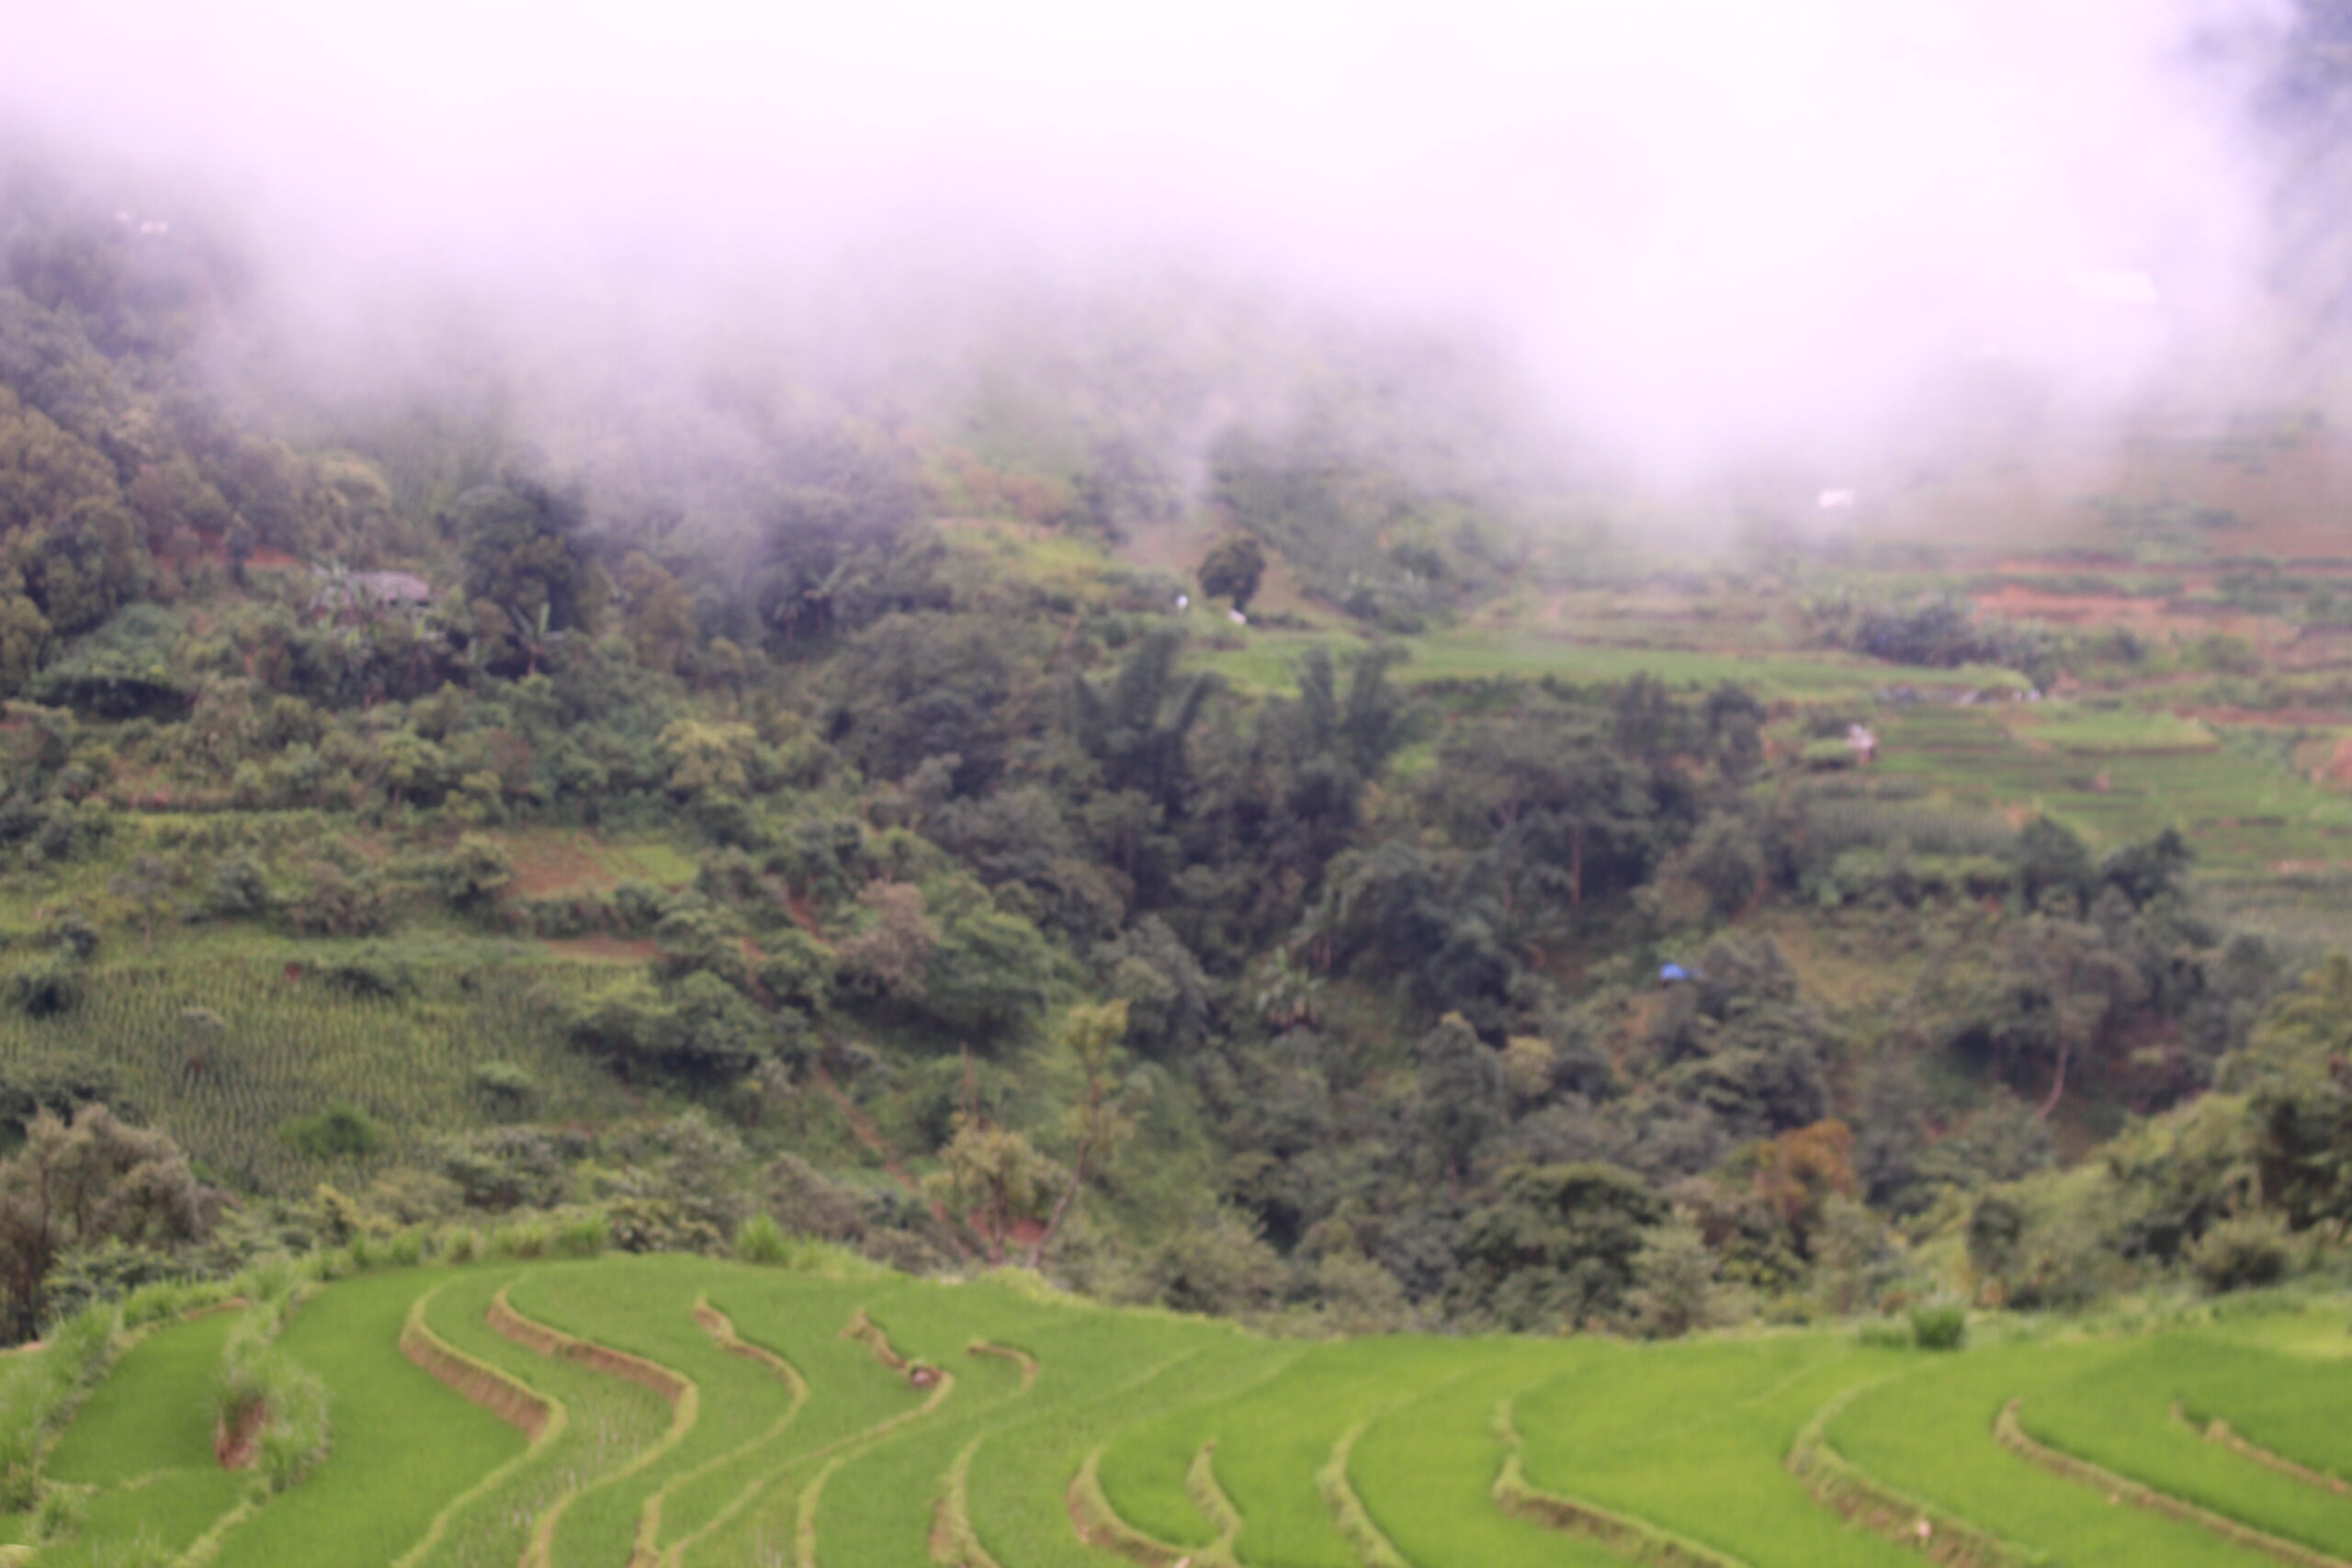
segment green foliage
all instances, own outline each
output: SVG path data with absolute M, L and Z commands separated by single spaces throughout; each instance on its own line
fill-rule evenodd
M 381 1124 L 360 1110 L 348 1105 L 337 1105 L 314 1115 L 292 1119 L 284 1124 L 281 1135 L 291 1148 L 311 1159 L 324 1161 L 364 1159 L 379 1152 L 388 1145 L 388 1135 Z
M 510 859 L 495 840 L 470 832 L 460 837 L 456 846 L 433 867 L 432 877 L 442 898 L 461 913 L 479 916 L 493 908 L 514 881 L 514 869 Z
M 1196 573 L 1204 595 L 1228 600 L 1236 610 L 1245 611 L 1259 589 L 1266 566 L 1265 551 L 1259 539 L 1244 532 L 1223 536 L 1209 547 Z
M 469 1074 L 469 1083 L 487 1113 L 495 1121 L 515 1121 L 526 1116 L 535 1107 L 540 1097 L 540 1088 L 535 1076 L 527 1067 L 514 1062 L 495 1059 L 477 1064 Z
M 2188 1250 L 2188 1262 L 2207 1290 L 2216 1293 L 2274 1285 L 2286 1277 L 2291 1263 L 2285 1223 L 2274 1215 L 2252 1214 L 2222 1221 L 2211 1226 Z
M 610 589 L 596 585 L 601 575 L 581 558 L 574 542 L 584 508 L 580 496 L 515 473 L 459 497 L 453 523 L 465 567 L 465 598 L 511 613 L 526 624 L 537 624 L 543 612 L 552 630 L 594 630 Z
M 666 1078 L 708 1088 L 738 1077 L 767 1053 L 774 1031 L 749 1000 L 716 975 L 698 971 L 666 987 L 637 976 L 603 986 L 575 1002 L 568 1025 L 569 1037 L 577 1049 L 592 1054 L 621 1074 Z
M 143 716 L 176 716 L 186 711 L 192 698 L 183 662 L 175 654 L 180 629 L 175 620 L 157 605 L 138 603 L 118 612 L 102 626 L 77 641 L 69 654 L 48 666 L 29 683 L 29 695 L 44 705 L 67 708 L 89 717 L 118 720 Z
M 1470 1213 L 1463 1227 L 1463 1269 L 1448 1293 L 1462 1310 L 1481 1310 L 1506 1326 L 1523 1330 L 1577 1326 L 1590 1319 L 1612 1317 L 1624 1304 L 1649 1229 L 1666 1219 L 1665 1204 L 1631 1172 L 1596 1163 L 1514 1168 L 1498 1181 L 1496 1201 Z
M 197 1240 L 211 1227 L 217 1198 L 198 1184 L 180 1149 L 162 1133 L 127 1126 L 101 1104 L 77 1109 L 70 1123 L 44 1110 L 28 1124 L 24 1146 L 0 1166 L 0 1279 L 11 1336 L 20 1337 L 48 1314 L 48 1280 L 58 1261 L 72 1248 L 92 1248 L 108 1241 L 169 1247 Z
M 1892 663 L 1947 669 L 1979 663 L 2025 670 L 2041 685 L 2054 671 L 2052 640 L 2044 627 L 1977 616 L 1966 600 L 1955 594 L 1923 594 L 1903 601 L 1870 601 L 1841 591 L 1806 607 L 1815 633 L 1828 646 L 1849 649 Z
M 1655 1229 L 1632 1261 L 1633 1287 L 1626 1301 L 1634 1321 L 1647 1337 L 1672 1338 L 1709 1325 L 1717 1313 L 1717 1259 L 1695 1224 L 1679 1220 Z
M 591 1212 L 563 1219 L 555 1224 L 549 1235 L 548 1248 L 550 1257 L 569 1258 L 594 1258 L 605 1252 L 613 1241 L 613 1224 L 605 1213 Z
M 1922 1349 L 1943 1351 L 1958 1350 L 1966 1343 L 1968 1318 L 1965 1308 L 1955 1304 L 1917 1306 L 1909 1314 L 1911 1342 Z
M 9 975 L 7 986 L 8 1001 L 28 1018 L 48 1020 L 72 1011 L 85 1000 L 86 987 L 83 966 L 69 954 L 60 953 L 22 965 Z
M 734 1256 L 742 1262 L 758 1266 L 777 1267 L 785 1265 L 792 1255 L 791 1241 L 773 1216 L 765 1213 L 753 1213 L 739 1227 L 734 1239 Z

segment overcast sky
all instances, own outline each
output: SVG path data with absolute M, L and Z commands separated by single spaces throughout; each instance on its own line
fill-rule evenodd
M 0 51 L 5 104 L 139 158 L 203 166 L 263 215 L 263 232 L 313 258 L 330 292 L 413 267 L 528 288 L 788 267 L 855 251 L 1105 270 L 1170 254 L 1265 277 L 1351 309 L 1476 322 L 1518 351 L 1586 423 L 1635 450 L 1676 457 L 1753 435 L 1859 430 L 1916 378 L 1971 354 L 2027 355 L 2084 388 L 2122 385 L 2178 336 L 2245 319 L 2266 180 L 2236 112 L 2245 82 L 2199 40 L 2276 24 L 2260 7 L 2200 0 L 1676 0 L 1391 5 L 1204 0 L 1161 6 L 1017 0 L 984 5 L 427 0 L 376 7 L 299 0 L 18 3 Z

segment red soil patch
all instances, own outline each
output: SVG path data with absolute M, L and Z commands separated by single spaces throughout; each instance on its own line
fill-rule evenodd
M 2285 625 L 2272 618 L 2233 611 L 2204 612 L 2179 608 L 2169 601 L 2115 594 L 2050 592 L 2009 582 L 1996 590 L 1973 595 L 1973 604 L 1979 615 L 2072 626 L 2128 626 L 2137 631 L 2189 637 L 2223 633 L 2259 641 L 2274 640 L 2286 634 Z
M 266 1404 L 256 1403 L 240 1411 L 234 1427 L 217 1418 L 214 1443 L 216 1461 L 222 1469 L 238 1470 L 249 1468 L 257 1459 L 260 1437 L 269 1422 Z
M 301 570 L 305 565 L 300 559 L 284 551 L 269 547 L 258 547 L 253 550 L 246 562 L 247 570 Z

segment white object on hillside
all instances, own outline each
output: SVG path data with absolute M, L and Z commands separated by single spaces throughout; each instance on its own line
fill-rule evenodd
M 1248 625 L 1248 619 L 1245 614 L 1238 608 L 1228 609 L 1228 616 L 1231 622 L 1236 625 Z

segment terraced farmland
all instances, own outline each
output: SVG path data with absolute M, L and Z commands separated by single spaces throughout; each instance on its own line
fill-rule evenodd
M 1593 1337 L 1271 1341 L 1216 1322 L 1097 1308 L 994 1280 L 954 1285 L 887 1276 L 839 1279 L 671 1256 L 564 1261 L 513 1260 L 368 1272 L 322 1287 L 292 1315 L 279 1347 L 331 1389 L 333 1449 L 309 1475 L 280 1494 L 220 1462 L 211 1373 L 231 1330 L 222 1314 L 163 1324 L 131 1344 L 47 1453 L 41 1506 L 15 1520 L 0 1562 L 241 1568 L 910 1567 L 1473 1568 L 1635 1562 L 1680 1568 L 1871 1568 L 1919 1559 L 1975 1568 L 2352 1562 L 2352 1339 L 2344 1302 L 2311 1299 L 2256 1319 L 2184 1320 L 2164 1330 L 2007 1338 L 1951 1355 L 1863 1344 L 1847 1331 L 1757 1333 L 1652 1347 Z

